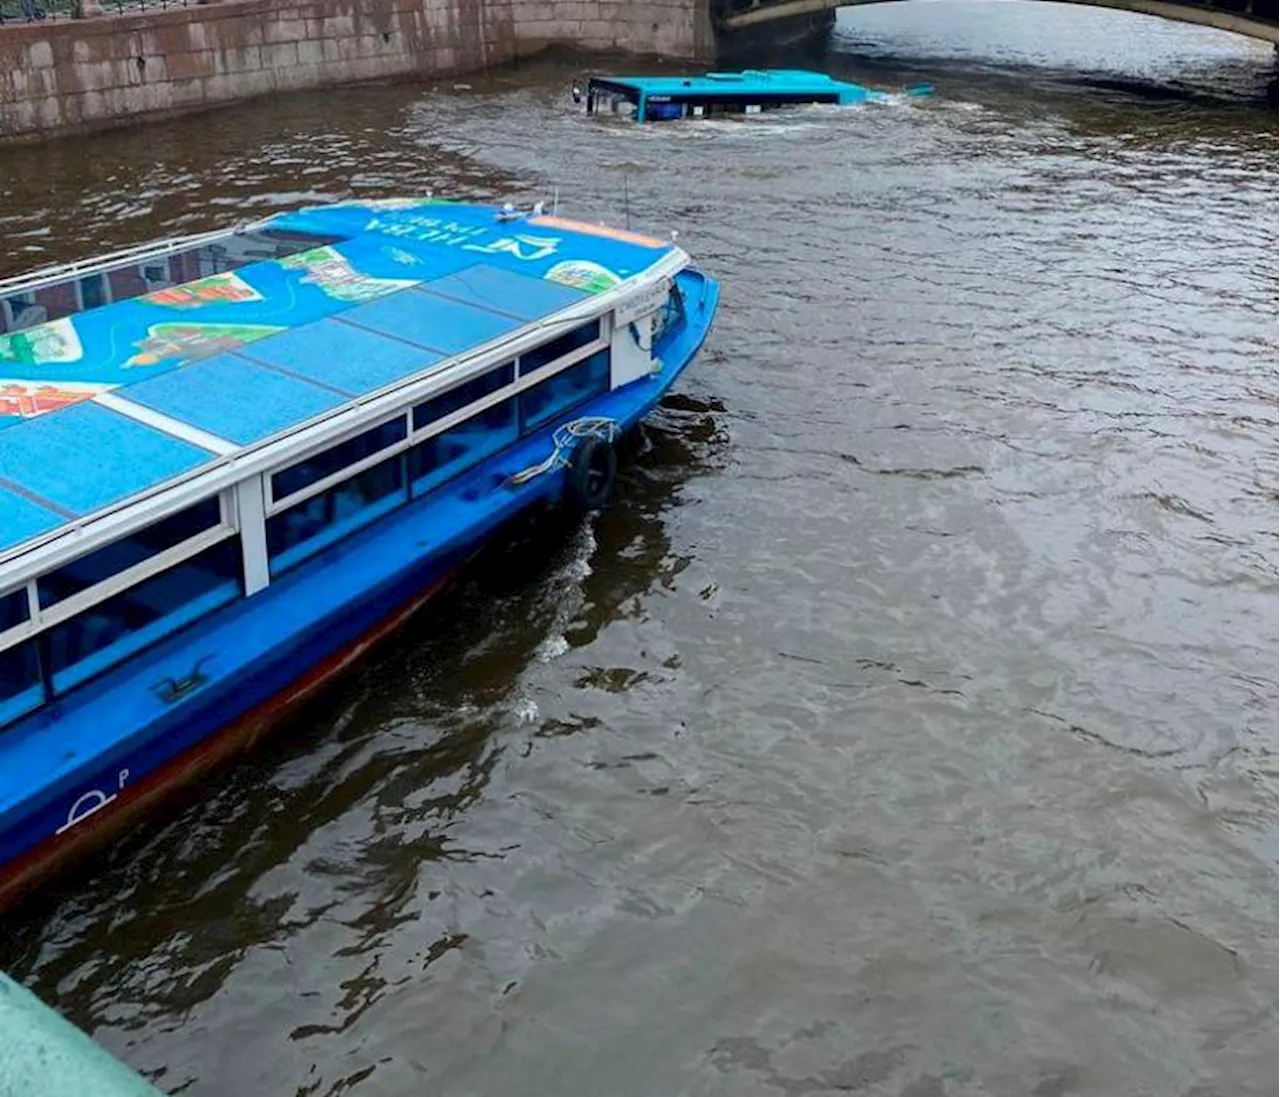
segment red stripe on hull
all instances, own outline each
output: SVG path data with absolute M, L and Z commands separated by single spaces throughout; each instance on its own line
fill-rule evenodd
M 406 621 L 449 581 L 448 575 L 381 620 L 348 646 L 300 675 L 291 685 L 126 789 L 86 821 L 47 840 L 12 863 L 0 867 L 0 911 L 14 905 L 31 892 L 37 884 L 104 844 L 106 840 L 139 818 L 153 811 L 164 799 L 232 757 L 251 749 L 269 730 Z

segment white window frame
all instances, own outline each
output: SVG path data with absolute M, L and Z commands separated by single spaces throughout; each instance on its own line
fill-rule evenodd
M 165 571 L 238 533 L 235 508 L 230 492 L 224 491 L 218 494 L 220 513 L 219 523 L 181 542 L 48 607 L 42 608 L 39 603 L 38 584 L 40 578 L 74 561 L 65 561 L 26 582 L 29 614 L 28 620 L 0 634 L 0 651 L 59 624 L 131 587 Z M 104 547 L 100 545 L 80 555 L 88 555 Z M 132 535 L 124 533 L 119 540 Z
M 268 470 L 263 477 L 266 494 L 266 516 L 271 516 L 306 500 L 385 460 L 408 447 L 411 423 L 408 408 L 373 424 L 364 426 L 309 450 L 300 456 L 292 457 L 286 465 Z M 393 422 L 398 419 L 405 420 L 406 433 L 405 437 L 290 494 L 277 499 L 274 493 L 274 476 L 316 455 L 337 447 L 355 438 Z
M 530 383 L 536 384 L 550 376 L 574 365 L 600 351 L 611 347 L 611 340 L 602 336 L 591 342 L 575 349 L 567 354 L 544 365 L 529 373 L 518 376 L 515 390 L 532 387 Z M 603 323 L 600 330 L 604 330 Z
M 600 349 L 596 344 L 608 344 L 605 318 L 608 313 L 585 321 L 554 337 L 543 344 L 530 348 L 517 357 L 516 362 L 517 380 L 526 376 L 534 377 L 543 375 L 554 367 L 565 362 L 570 358 L 590 346 Z M 522 374 L 520 364 L 524 358 L 539 350 L 544 346 L 575 332 L 583 327 L 590 326 L 594 321 L 597 325 L 598 336 L 592 343 L 583 345 L 547 363 L 528 374 Z
M 519 375 L 519 357 L 485 366 L 459 379 L 454 383 L 378 422 L 355 429 L 290 459 L 286 465 L 268 470 L 263 474 L 266 496 L 265 514 L 268 518 L 305 501 L 411 448 L 415 445 L 445 431 L 538 384 L 611 346 L 611 341 L 604 336 L 606 325 L 605 314 L 598 317 L 602 336 L 523 376 Z M 378 451 L 288 495 L 277 498 L 274 492 L 273 476 L 286 469 L 397 419 L 406 418 L 406 437 Z M 509 363 L 513 368 L 513 382 L 416 430 L 411 423 L 414 407 L 443 395 Z
M 167 254 L 150 260 L 144 259 L 138 263 L 136 268 L 140 278 L 146 287 L 146 293 L 150 293 L 175 285 L 172 271 L 171 256 Z M 146 267 L 160 264 L 163 268 L 163 276 L 160 283 L 154 283 L 147 277 Z

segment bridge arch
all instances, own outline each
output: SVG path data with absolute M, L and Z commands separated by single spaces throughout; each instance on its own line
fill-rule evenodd
M 1277 0 L 1057 0 L 1062 2 L 1130 11 L 1162 18 L 1201 25 L 1235 33 L 1275 44 L 1280 43 L 1277 31 Z M 810 17 L 839 8 L 874 3 L 906 2 L 903 0 L 712 0 L 719 25 L 729 31 L 743 30 L 776 21 Z

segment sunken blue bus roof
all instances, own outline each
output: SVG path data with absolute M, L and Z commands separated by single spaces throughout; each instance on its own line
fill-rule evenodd
M 108 511 L 236 453 L 294 433 L 374 394 L 434 373 L 462 355 L 535 327 L 684 253 L 669 242 L 536 212 L 509 217 L 494 208 L 425 199 L 344 203 L 280 214 L 235 233 L 206 235 L 166 250 L 137 250 L 126 262 L 57 271 L 0 284 L 0 302 L 41 305 L 41 293 L 83 278 L 82 270 L 110 273 L 139 261 L 164 287 L 85 309 L 83 286 L 63 315 L 51 293 L 47 319 L 0 335 L 0 556 L 6 557 L 98 512 Z
M 601 89 L 621 92 L 653 101 L 756 99 L 763 97 L 784 97 L 790 100 L 830 101 L 844 104 L 860 102 L 873 97 L 875 93 L 863 86 L 836 80 L 824 73 L 805 70 L 765 70 L 749 69 L 738 72 L 713 72 L 692 76 L 605 76 L 592 78 L 590 84 Z

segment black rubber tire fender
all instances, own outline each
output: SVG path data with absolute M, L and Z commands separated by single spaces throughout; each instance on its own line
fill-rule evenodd
M 612 443 L 601 438 L 588 436 L 575 447 L 566 473 L 565 496 L 570 505 L 584 511 L 601 509 L 608 503 L 612 495 L 616 479 L 617 459 L 616 449 Z

